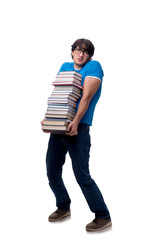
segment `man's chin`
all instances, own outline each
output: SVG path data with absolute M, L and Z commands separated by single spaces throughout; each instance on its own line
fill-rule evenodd
M 76 63 L 77 66 L 82 68 L 82 67 L 86 65 L 86 63 L 90 60 L 86 61 L 82 63 Z

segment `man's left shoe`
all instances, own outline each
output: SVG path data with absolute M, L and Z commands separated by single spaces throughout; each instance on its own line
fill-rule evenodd
M 112 226 L 111 218 L 106 218 L 108 219 L 102 218 L 98 218 L 96 217 L 92 222 L 86 225 L 86 230 L 89 231 L 93 231 L 91 232 L 96 231 L 98 231 L 102 230 L 106 228 L 108 228 Z

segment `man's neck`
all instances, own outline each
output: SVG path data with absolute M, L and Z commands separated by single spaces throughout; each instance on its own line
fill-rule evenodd
M 79 70 L 83 67 L 81 66 L 79 66 L 74 63 L 74 68 L 75 70 Z

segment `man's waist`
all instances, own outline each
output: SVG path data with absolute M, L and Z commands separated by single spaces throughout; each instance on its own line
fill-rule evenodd
M 90 125 L 85 123 L 79 123 L 78 128 L 78 130 L 89 130 L 90 129 Z

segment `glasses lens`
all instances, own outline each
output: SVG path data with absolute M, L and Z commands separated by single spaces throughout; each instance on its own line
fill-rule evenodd
M 81 52 L 85 55 L 83 56 L 88 56 L 88 52 L 87 51 L 82 49 L 76 48 L 75 51 L 77 54 L 80 54 Z
M 82 52 L 84 53 L 84 56 L 88 56 L 88 52 L 86 51 Z
M 81 50 L 79 49 L 75 49 L 75 52 L 78 54 L 82 53 L 81 52 Z

